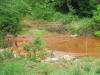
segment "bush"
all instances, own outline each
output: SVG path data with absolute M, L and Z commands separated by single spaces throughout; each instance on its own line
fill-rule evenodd
M 14 2 L 12 7 L 18 11 L 18 12 L 24 16 L 28 15 L 29 13 L 30 15 L 32 10 L 29 4 L 27 3 L 25 2 L 27 1 L 21 0 L 16 0 L 16 2 Z
M 95 72 L 99 75 L 100 73 L 100 67 L 97 67 Z
M 36 48 L 36 49 L 40 50 L 44 50 L 46 48 L 46 44 L 43 42 L 41 37 L 39 36 L 38 35 L 34 41 L 34 45 Z
M 7 8 L 3 7 L 0 6 L 0 32 L 7 34 L 7 33 L 17 35 L 17 34 L 21 29 L 21 25 L 19 25 L 20 20 L 21 16 L 20 18 L 19 13 L 11 8 Z
M 27 45 L 24 45 L 23 48 L 24 50 L 29 51 L 32 49 Z
M 100 4 L 99 6 L 98 4 L 97 9 L 98 10 L 94 11 L 93 19 L 92 17 L 93 21 L 92 27 L 93 31 L 97 31 L 100 30 Z
M 79 0 L 78 3 L 79 9 L 76 9 L 78 14 L 81 16 L 88 16 L 88 17 L 93 15 L 93 10 L 96 10 L 96 6 L 98 3 L 97 4 L 98 0 L 87 0 L 89 1 L 85 0 Z M 76 6 L 76 8 L 77 8 L 77 7 Z
M 94 35 L 99 38 L 100 38 L 100 31 L 96 31 L 95 33 L 94 31 Z
M 35 40 L 34 41 L 34 45 L 32 44 L 28 45 L 30 46 L 25 45 L 24 48 L 24 49 L 28 51 L 28 59 L 32 60 L 36 62 L 38 62 L 42 60 L 40 59 L 44 59 L 46 55 L 47 54 L 45 50 L 46 46 L 46 45 L 42 40 L 40 36 L 37 36 Z
M 50 4 L 41 4 L 37 2 L 35 6 L 33 12 L 32 10 L 32 15 L 33 19 L 40 19 L 47 20 L 51 20 L 52 15 L 53 17 L 54 11 L 49 5 Z
M 93 33 L 93 31 L 91 25 L 92 20 L 89 18 L 83 18 L 77 21 L 76 19 L 76 21 L 74 20 L 71 22 L 65 25 L 66 30 L 70 33 L 73 34 L 84 35 L 88 35 Z
M 92 20 L 89 18 L 84 18 L 81 20 L 79 21 L 81 22 L 76 30 L 77 34 L 80 35 L 92 35 L 93 34 L 92 25 L 91 26 Z
M 39 59 L 40 60 L 45 58 L 46 52 L 44 50 L 46 47 L 46 45 L 42 40 L 40 36 L 37 36 L 35 40 L 34 41 L 34 45 L 32 49 L 34 53 L 34 56 L 33 54 L 32 59 L 37 60 Z
M 86 64 L 85 66 L 84 64 L 84 70 L 88 72 L 92 71 L 91 70 L 91 65 L 90 64 Z

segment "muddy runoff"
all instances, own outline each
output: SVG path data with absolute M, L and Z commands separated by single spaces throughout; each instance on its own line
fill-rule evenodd
M 46 42 L 47 46 L 48 49 L 51 50 L 56 51 L 60 51 L 70 55 L 70 54 L 78 56 L 78 55 L 81 56 L 87 56 L 100 57 L 100 39 L 99 39 L 95 37 L 83 37 L 77 36 L 66 34 L 52 34 L 50 35 L 46 35 L 42 36 L 43 40 Z M 14 38 L 18 41 L 30 41 L 34 40 L 35 37 L 33 36 L 22 36 Z

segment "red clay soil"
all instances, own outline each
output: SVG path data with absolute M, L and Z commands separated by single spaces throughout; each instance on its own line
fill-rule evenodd
M 89 56 L 100 57 L 100 39 L 98 39 L 95 37 L 74 37 L 67 34 L 55 34 L 51 35 L 47 35 L 43 36 L 43 40 L 47 43 L 47 48 L 51 50 L 53 50 L 65 52 L 69 54 L 76 54 L 76 56 L 79 55 L 79 56 L 84 55 Z M 16 38 L 18 42 L 18 40 L 22 41 L 21 40 L 25 41 L 29 41 L 34 40 L 34 37 L 32 36 L 22 36 L 20 37 L 16 37 L 15 40 Z

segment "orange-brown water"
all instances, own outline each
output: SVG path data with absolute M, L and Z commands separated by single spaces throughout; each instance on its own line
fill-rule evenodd
M 51 50 L 63 51 L 64 52 L 71 53 L 75 53 L 82 54 L 88 56 L 100 57 L 100 39 L 99 39 L 95 37 L 74 37 L 67 34 L 54 34 L 52 35 L 47 35 L 43 36 L 43 40 L 47 43 L 47 47 Z M 20 41 L 21 39 L 24 40 L 29 40 L 29 41 L 33 39 L 35 37 L 29 36 L 25 37 L 19 37 Z M 18 40 L 18 37 L 17 38 Z
M 44 40 L 45 40 L 49 49 L 51 49 L 61 51 L 74 53 L 78 53 L 89 56 L 100 57 L 100 39 L 99 39 L 95 37 L 72 37 L 69 35 L 60 34 L 58 35 L 54 35 L 44 36 Z

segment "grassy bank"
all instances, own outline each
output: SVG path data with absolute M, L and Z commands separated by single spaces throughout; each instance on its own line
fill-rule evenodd
M 14 59 L 6 60 L 1 63 L 0 64 L 0 75 L 13 75 L 11 74 L 16 75 L 99 75 L 100 73 L 100 59 L 95 59 L 97 58 L 88 57 L 90 58 L 80 58 L 74 61 L 61 60 L 57 61 L 54 62 L 54 61 L 43 63 L 37 62 L 39 63 L 33 62 L 35 61 L 27 60 L 22 58 L 18 59 Z

